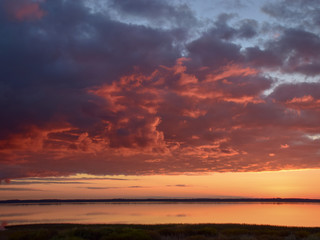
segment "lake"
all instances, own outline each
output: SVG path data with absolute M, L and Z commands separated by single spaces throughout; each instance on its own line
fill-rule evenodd
M 253 224 L 262 224 L 286 226 L 320 227 L 320 203 L 147 203 L 73 203 L 51 204 L 0 204 L 0 222 L 4 225 L 12 225 L 42 223 L 67 223 L 90 224 L 157 224 L 180 223 L 230 223 Z

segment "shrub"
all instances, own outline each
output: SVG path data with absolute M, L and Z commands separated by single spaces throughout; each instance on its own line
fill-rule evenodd
M 250 231 L 248 229 L 240 228 L 232 228 L 228 229 L 228 228 L 221 231 L 221 232 L 226 235 L 245 235 L 250 234 Z
M 186 238 L 184 239 L 186 240 L 207 240 L 207 237 L 206 237 L 202 235 L 192 235 L 194 236 L 190 236 Z
M 107 235 L 103 236 L 102 236 L 101 240 L 153 240 L 153 239 L 150 234 L 146 231 L 139 229 L 123 228 L 125 229 L 123 229 L 119 231 L 115 231 Z
M 304 230 L 297 230 L 299 231 L 295 231 L 294 234 L 299 238 L 305 238 L 309 236 L 310 234 L 308 231 Z
M 38 240 L 49 239 L 53 236 L 55 235 L 56 231 L 45 229 L 37 229 L 35 230 L 20 230 L 14 232 L 10 234 L 10 240 Z

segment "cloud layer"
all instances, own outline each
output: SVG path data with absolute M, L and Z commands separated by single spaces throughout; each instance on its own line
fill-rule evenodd
M 188 5 L 172 5 L 163 1 L 110 1 L 103 7 L 85 1 L 57 0 L 51 1 L 5 0 L 0 3 L 0 34 L 5 37 L 0 41 L 1 56 L 0 104 L 1 108 L 0 129 L 0 179 L 26 177 L 61 176 L 78 173 L 103 174 L 141 174 L 225 171 L 257 171 L 319 167 L 320 120 L 320 97 L 319 66 L 320 44 L 319 29 L 304 28 L 298 24 L 278 23 L 278 9 L 284 9 L 286 19 L 292 18 L 295 10 L 305 17 L 306 25 L 314 23 L 319 10 L 313 0 L 306 3 L 310 8 L 300 8 L 298 0 L 288 9 L 285 0 L 274 4 L 265 5 L 262 10 L 276 19 L 272 28 L 254 19 L 239 19 L 227 14 L 222 14 L 210 20 L 208 28 L 201 28 L 202 22 L 197 19 Z M 307 17 L 309 9 L 314 13 Z

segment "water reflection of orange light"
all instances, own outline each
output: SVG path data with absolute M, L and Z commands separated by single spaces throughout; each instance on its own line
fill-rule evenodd
M 162 204 L 161 203 L 111 204 L 112 203 L 102 204 L 72 204 L 50 205 L 0 205 L 0 210 L 2 217 L 6 216 L 6 219 L 0 219 L 0 221 L 8 221 L 9 225 L 36 223 L 125 223 L 148 224 L 177 223 L 235 223 L 258 224 L 282 225 L 291 226 L 316 226 L 320 227 L 320 220 L 315 213 L 320 211 L 320 204 L 295 204 L 249 203 L 196 203 L 190 204 L 182 203 L 170 204 L 166 203 Z

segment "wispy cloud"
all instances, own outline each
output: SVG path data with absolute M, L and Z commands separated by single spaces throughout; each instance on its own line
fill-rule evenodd
M 84 187 L 87 189 L 96 190 L 100 190 L 115 189 L 121 189 L 136 188 L 147 188 L 149 187 L 141 186 L 128 186 L 126 187 Z
M 5 187 L 7 188 L 0 187 L 0 191 L 41 191 L 43 190 L 32 188 L 11 188 Z
M 165 185 L 168 187 L 192 187 L 190 185 L 182 184 L 178 184 L 174 185 Z
M 41 184 L 92 184 L 89 182 L 73 181 L 74 182 L 66 181 L 62 181 L 64 180 L 58 181 L 21 181 L 11 180 L 10 185 L 24 185 Z
M 86 189 L 93 190 L 105 190 L 112 189 L 116 189 L 119 187 L 85 187 Z

